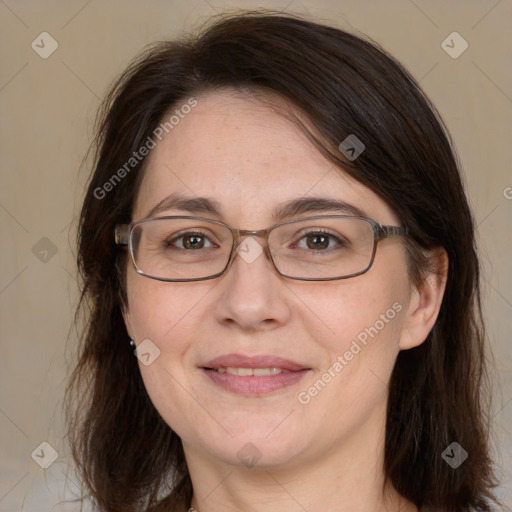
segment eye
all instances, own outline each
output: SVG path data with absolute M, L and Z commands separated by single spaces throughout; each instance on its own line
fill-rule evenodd
M 344 238 L 342 241 L 341 239 L 329 232 L 324 230 L 315 230 L 307 233 L 302 236 L 299 240 L 299 244 L 296 245 L 300 248 L 303 248 L 315 250 L 319 250 L 321 251 L 330 248 L 333 244 L 340 247 L 347 247 L 348 245 Z M 306 247 L 299 245 L 302 240 L 306 240 Z
M 168 237 L 164 242 L 164 245 L 169 248 L 177 247 L 177 248 L 186 250 L 191 249 L 198 249 L 209 248 L 213 247 L 213 246 L 206 235 L 202 233 L 198 232 L 185 232 L 177 236 L 171 235 L 173 238 Z M 204 247 L 207 241 L 210 245 L 209 247 Z M 177 240 L 179 242 L 176 244 Z

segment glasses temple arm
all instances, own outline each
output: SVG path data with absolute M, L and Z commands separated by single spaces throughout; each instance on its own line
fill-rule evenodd
M 387 238 L 398 236 L 409 236 L 409 230 L 407 227 L 397 226 L 380 226 L 378 234 L 378 239 Z
M 115 226 L 115 232 L 114 230 L 115 238 L 115 243 L 118 245 L 128 245 L 130 230 L 130 226 L 127 224 L 121 224 Z

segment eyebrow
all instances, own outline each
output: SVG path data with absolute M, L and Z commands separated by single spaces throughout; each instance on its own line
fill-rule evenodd
M 295 199 L 279 204 L 275 207 L 271 214 L 274 222 L 282 220 L 299 215 L 311 213 L 328 212 L 335 212 L 362 217 L 368 217 L 367 213 L 358 207 L 341 200 L 331 198 L 307 196 Z M 148 213 L 145 218 L 149 218 L 154 217 L 160 213 L 170 210 L 176 210 L 185 211 L 194 214 L 208 214 L 222 218 L 222 205 L 217 200 L 207 197 L 189 197 L 176 193 L 168 196 L 155 205 Z

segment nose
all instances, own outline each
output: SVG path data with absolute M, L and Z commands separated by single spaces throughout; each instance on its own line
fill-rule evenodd
M 263 246 L 262 240 L 251 235 L 242 240 L 237 248 L 237 252 L 230 266 L 221 277 L 222 281 L 219 285 L 219 296 L 216 302 L 215 313 L 218 321 L 224 324 L 236 325 L 241 329 L 248 331 L 271 329 L 285 324 L 291 316 L 290 304 L 287 298 L 287 287 L 284 282 L 285 278 L 279 275 L 272 263 L 267 248 Z

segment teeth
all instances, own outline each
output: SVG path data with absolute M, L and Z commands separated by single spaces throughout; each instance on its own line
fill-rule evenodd
M 271 374 L 271 369 L 269 368 L 255 368 L 257 369 L 253 369 L 253 374 L 256 376 L 266 376 Z M 274 369 L 277 370 L 279 369 Z
M 221 367 L 220 367 L 215 370 L 220 373 L 227 373 L 232 375 L 243 376 L 262 376 L 275 375 L 279 374 L 283 372 L 288 372 L 288 370 L 284 370 L 280 368 L 275 367 L 269 368 L 253 368 L 255 369 L 247 368 Z

